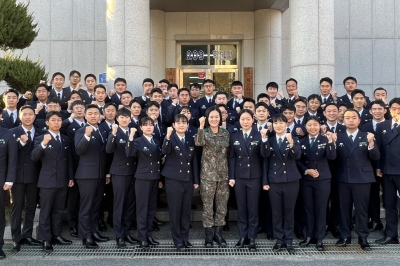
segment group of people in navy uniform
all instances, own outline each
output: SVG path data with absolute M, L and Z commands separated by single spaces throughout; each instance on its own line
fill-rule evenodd
M 181 88 L 165 79 L 155 84 L 149 77 L 142 81 L 143 94 L 134 98 L 124 78 L 115 78 L 113 90 L 97 83 L 95 75 L 89 74 L 84 77 L 85 90 L 81 88 L 81 74 L 75 70 L 69 74 L 70 86 L 64 88 L 65 76 L 59 72 L 53 73 L 50 85 L 43 82 L 37 85 L 33 93 L 27 92 L 21 96 L 17 90 L 9 89 L 3 95 L 5 108 L 1 110 L 0 131 L 0 197 L 0 251 L 0 259 L 4 259 L 5 199 L 6 191 L 10 190 L 12 199 L 11 226 L 14 252 L 18 252 L 22 245 L 42 246 L 44 252 L 52 252 L 54 244 L 67 245 L 73 243 L 62 236 L 62 214 L 66 208 L 71 236 L 80 238 L 87 249 L 98 249 L 98 242 L 107 242 L 110 238 L 100 235 L 104 222 L 104 210 L 108 212 L 108 222 L 114 229 L 117 247 L 125 248 L 129 242 L 146 250 L 160 243 L 153 238 L 153 232 L 162 222 L 155 219 L 159 198 L 159 190 L 165 186 L 169 211 L 170 232 L 178 252 L 192 247 L 189 238 L 193 191 L 199 188 L 204 206 L 205 247 L 227 246 L 221 232 L 228 230 L 228 204 L 234 202 L 238 211 L 239 240 L 234 247 L 257 251 L 256 240 L 258 234 L 266 233 L 268 239 L 276 239 L 273 251 L 287 250 L 290 254 L 294 253 L 293 238 L 301 239 L 300 248 L 315 244 L 317 250 L 324 250 L 323 240 L 329 230 L 338 239 L 336 246 L 343 247 L 351 243 L 352 226 L 358 235 L 358 243 L 363 250 L 371 250 L 367 238 L 370 232 L 384 229 L 384 236 L 375 242 L 383 245 L 398 244 L 398 226 L 397 193 L 400 188 L 400 170 L 397 166 L 400 161 L 400 97 L 388 101 L 385 88 L 376 88 L 371 100 L 357 86 L 357 79 L 349 76 L 342 81 L 347 94 L 340 97 L 332 89 L 332 80 L 327 77 L 320 80 L 319 92 L 306 97 L 300 95 L 296 79 L 291 78 L 286 81 L 286 97 L 275 82 L 266 84 L 266 92 L 258 95 L 256 100 L 244 97 L 242 82 L 234 81 L 231 85 L 231 95 L 224 91 L 216 91 L 214 80 L 205 79 L 202 84 L 193 83 L 190 88 Z M 37 240 L 32 237 L 35 212 L 38 203 L 40 210 Z M 386 216 L 386 227 L 380 219 L 380 193 L 382 189 Z M 137 239 L 129 234 L 134 226 L 137 231 Z

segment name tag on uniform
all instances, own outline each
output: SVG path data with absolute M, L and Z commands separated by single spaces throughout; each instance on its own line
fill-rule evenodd
M 175 150 L 179 150 L 181 149 L 177 146 L 176 145 Z
M 318 144 L 318 149 L 325 149 L 326 145 L 326 143 L 321 143 L 323 144 Z
M 233 145 L 240 145 L 240 142 L 239 141 L 235 141 Z
M 5 144 L 5 140 L 4 139 L 0 139 L 0 144 Z
M 145 148 L 144 146 L 143 151 L 149 151 L 149 150 L 146 146 Z
M 361 142 L 360 141 L 359 146 L 368 146 L 367 142 Z
M 121 139 L 120 138 L 119 143 L 125 143 L 127 142 L 123 139 Z
M 258 145 L 258 141 L 253 141 L 252 140 L 251 145 Z

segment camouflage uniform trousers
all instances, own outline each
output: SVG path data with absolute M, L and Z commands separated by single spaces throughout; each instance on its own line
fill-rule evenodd
M 203 227 L 208 228 L 215 226 L 225 226 L 225 217 L 227 213 L 227 204 L 229 197 L 229 186 L 227 180 L 220 181 L 216 181 L 202 180 L 200 186 L 200 190 L 201 196 L 203 203 Z M 214 198 L 215 200 L 215 214 L 214 211 Z

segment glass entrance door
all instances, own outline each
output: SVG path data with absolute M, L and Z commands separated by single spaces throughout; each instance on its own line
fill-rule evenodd
M 215 85 L 216 91 L 222 90 L 227 92 L 229 95 L 230 91 L 230 86 L 232 82 L 238 78 L 238 69 L 180 69 L 180 88 L 185 87 L 190 89 L 191 84 L 196 83 L 202 84 L 205 79 L 210 79 L 214 81 Z

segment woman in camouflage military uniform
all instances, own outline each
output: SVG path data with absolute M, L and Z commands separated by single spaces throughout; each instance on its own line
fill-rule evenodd
M 205 116 L 200 118 L 200 126 L 198 132 L 195 136 L 195 145 L 203 147 L 201 163 L 200 182 L 200 191 L 203 203 L 203 224 L 206 234 L 205 247 L 213 247 L 213 239 L 219 246 L 226 247 L 226 242 L 222 236 L 222 228 L 225 224 L 225 218 L 227 211 L 227 202 L 229 197 L 228 174 L 228 162 L 229 132 L 225 129 L 220 127 L 222 123 L 222 116 L 220 110 L 215 106 L 207 109 Z

